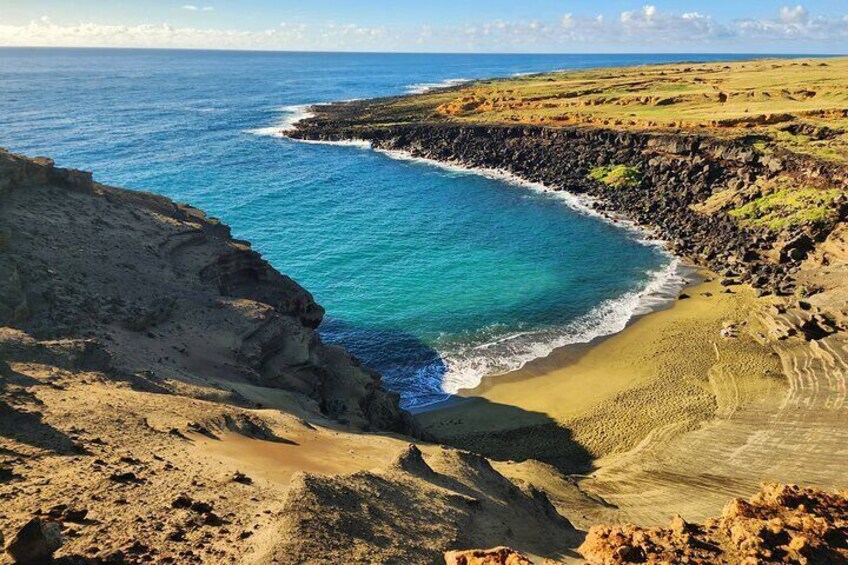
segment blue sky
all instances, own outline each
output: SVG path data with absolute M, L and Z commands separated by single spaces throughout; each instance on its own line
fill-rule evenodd
M 0 0 L 0 45 L 55 45 L 307 50 L 503 52 L 591 52 L 668 51 L 848 53 L 848 0 L 809 0 L 800 4 L 792 2 L 711 0 L 641 1 L 624 0 L 594 1 L 542 0 L 240 0 L 166 1 L 90 0 L 82 3 L 63 0 Z

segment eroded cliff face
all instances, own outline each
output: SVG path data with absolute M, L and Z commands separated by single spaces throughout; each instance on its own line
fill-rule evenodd
M 49 159 L 29 159 L 0 150 L 0 325 L 22 330 L 36 340 L 89 339 L 107 351 L 115 374 L 145 375 L 150 379 L 175 379 L 230 392 L 244 402 L 266 404 L 276 388 L 300 395 L 304 409 L 325 415 L 364 430 L 413 432 L 410 417 L 398 407 L 398 397 L 382 389 L 379 376 L 339 347 L 323 344 L 315 330 L 325 313 L 306 290 L 265 262 L 247 243 L 232 239 L 229 228 L 198 210 L 156 195 L 113 188 L 95 183 L 89 173 L 57 168 Z
M 802 272 L 822 267 L 821 262 L 814 264 L 815 250 L 830 239 L 848 215 L 848 171 L 838 165 L 783 151 L 762 154 L 749 141 L 712 138 L 700 135 L 621 131 L 599 128 L 478 125 L 444 123 L 368 124 L 369 115 L 380 115 L 379 100 L 314 107 L 315 116 L 300 122 L 291 137 L 331 141 L 363 138 L 379 149 L 405 151 L 414 156 L 473 167 L 505 170 L 526 180 L 542 183 L 554 190 L 564 190 L 592 197 L 595 208 L 611 215 L 621 215 L 657 232 L 673 252 L 721 274 L 729 284 L 749 283 L 762 295 L 773 294 L 790 297 L 790 306 L 803 321 L 791 330 L 818 337 L 845 329 L 844 320 L 848 305 L 837 300 L 809 300 L 813 296 L 845 285 L 832 278 L 833 286 L 822 285 Z M 781 183 L 820 189 L 833 196 L 832 211 L 824 220 L 788 222 L 777 227 L 742 223 L 730 213 L 768 194 L 771 186 Z M 638 170 L 637 180 L 624 183 L 603 183 L 591 178 L 593 169 L 613 165 Z M 823 265 L 846 275 L 848 271 L 843 263 Z M 806 302 L 800 308 L 796 299 Z

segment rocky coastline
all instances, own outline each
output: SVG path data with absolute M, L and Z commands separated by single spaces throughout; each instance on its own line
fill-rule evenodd
M 825 291 L 799 274 L 817 266 L 810 263 L 816 248 L 834 234 L 848 215 L 848 171 L 839 165 L 784 151 L 764 155 L 755 150 L 749 141 L 721 139 L 698 134 L 639 132 L 580 126 L 560 127 L 458 124 L 439 122 L 399 124 L 368 123 L 375 107 L 386 101 L 372 100 L 318 106 L 287 135 L 295 139 L 328 142 L 364 140 L 377 150 L 400 151 L 412 156 L 474 168 L 497 169 L 550 188 L 592 197 L 593 204 L 600 212 L 622 216 L 658 234 L 675 254 L 721 275 L 726 285 L 750 284 L 760 296 L 777 295 L 792 301 Z M 842 194 L 837 203 L 838 213 L 832 221 L 794 226 L 775 231 L 762 227 L 742 226 L 727 214 L 702 211 L 712 197 L 727 190 L 740 192 L 737 200 L 758 196 L 755 184 L 785 176 L 813 186 L 838 187 Z M 639 169 L 638 183 L 613 186 L 589 178 L 592 169 L 612 163 Z M 822 303 L 822 319 L 813 321 L 808 334 L 823 335 L 846 329 L 843 309 Z
M 546 359 L 537 367 L 473 391 L 477 401 L 410 416 L 377 375 L 342 348 L 323 343 L 316 330 L 325 313 L 310 293 L 204 212 L 161 196 L 102 185 L 85 172 L 57 167 L 49 158 L 29 158 L 0 150 L 0 502 L 0 563 L 532 563 L 848 563 L 848 493 L 844 492 L 848 366 L 848 172 L 843 165 L 740 137 L 598 125 L 544 126 L 538 100 L 505 99 L 497 91 L 490 97 L 448 103 L 457 113 L 439 116 L 430 105 L 389 107 L 396 98 L 321 105 L 288 136 L 327 143 L 363 139 L 375 148 L 472 168 L 496 169 L 559 190 L 585 195 L 602 214 L 633 221 L 668 242 L 669 250 L 715 272 L 666 309 L 641 318 L 623 331 L 575 356 Z M 790 222 L 743 223 L 736 213 L 782 192 L 835 193 L 825 214 Z M 476 109 L 488 104 L 527 114 L 523 126 L 472 122 Z M 642 100 L 610 104 L 627 113 L 653 103 Z M 574 104 L 570 111 L 597 111 L 596 104 Z M 829 128 L 804 134 L 843 135 Z
M 697 559 L 701 537 L 721 540 L 720 554 L 734 555 L 737 550 L 714 528 L 681 540 L 661 530 L 595 528 L 588 539 L 576 526 L 618 519 L 604 497 L 603 476 L 591 491 L 553 467 L 534 461 L 491 461 L 481 454 L 426 442 L 410 447 L 409 438 L 422 438 L 421 425 L 399 408 L 397 396 L 383 390 L 378 376 L 341 348 L 323 344 L 315 331 L 324 312 L 307 291 L 264 261 L 248 242 L 235 240 L 226 225 L 194 208 L 160 196 L 101 185 L 89 173 L 59 168 L 46 158 L 31 159 L 0 150 L 0 500 L 0 541 L 7 540 L 5 562 L 129 563 L 302 562 L 514 562 L 518 553 L 509 549 L 450 551 L 508 545 L 533 556 L 568 563 L 630 562 L 681 550 Z M 436 128 L 431 150 L 398 132 L 374 131 L 374 146 L 478 166 L 506 168 L 473 133 L 464 158 L 464 137 Z M 782 313 L 802 312 L 792 322 L 805 335 L 835 328 L 824 307 L 799 302 Z M 632 200 L 650 222 L 651 199 L 626 189 L 606 209 L 621 213 Z M 846 255 L 832 232 L 803 264 Z M 537 141 L 515 141 L 498 138 L 516 151 L 512 171 L 531 180 L 553 182 L 519 167 L 524 144 L 535 148 Z M 817 552 L 828 532 L 812 531 L 810 549 Z M 831 496 L 810 520 L 845 502 Z M 585 192 L 603 198 L 602 189 L 582 179 Z M 565 441 L 568 432 L 552 423 L 544 428 L 560 430 L 551 440 Z M 779 540 L 777 550 L 752 545 L 759 555 L 784 550 Z M 823 352 L 833 351 L 831 336 L 821 339 Z M 517 436 L 482 433 L 500 442 Z M 828 529 L 845 527 L 841 513 Z M 792 268 L 766 272 L 793 276 Z M 527 429 L 518 440 L 528 445 Z

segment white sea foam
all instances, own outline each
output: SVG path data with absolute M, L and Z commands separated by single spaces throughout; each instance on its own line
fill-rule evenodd
M 435 89 L 456 86 L 467 83 L 472 81 L 472 79 L 464 78 L 456 78 L 452 79 L 447 79 L 441 82 L 425 83 L 419 83 L 408 85 L 406 88 L 406 92 L 410 94 L 422 94 Z
M 277 124 L 266 127 L 246 130 L 246 133 L 262 136 L 280 138 L 286 137 L 286 134 L 294 130 L 297 123 L 314 115 L 309 109 L 316 104 L 309 104 L 307 105 L 297 105 L 285 106 L 277 109 L 283 114 L 282 118 Z
M 339 140 L 335 141 L 327 140 L 299 139 L 294 140 L 300 143 L 319 145 L 331 145 L 357 148 L 362 149 L 370 149 L 373 147 L 369 141 L 353 139 L 349 140 Z
M 635 317 L 646 314 L 673 300 L 686 283 L 686 273 L 678 258 L 667 252 L 669 261 L 664 268 L 646 273 L 648 284 L 641 290 L 602 302 L 589 313 L 562 326 L 498 336 L 490 341 L 451 351 L 440 351 L 447 370 L 443 376 L 441 386 L 443 392 L 450 394 L 478 386 L 484 376 L 495 376 L 519 369 L 531 361 L 545 357 L 560 347 L 573 344 L 588 343 L 597 338 L 618 333 Z M 665 248 L 665 243 L 652 232 L 619 215 L 599 212 L 593 205 L 594 198 L 551 188 L 541 183 L 526 180 L 506 170 L 470 167 L 458 162 L 444 162 L 415 156 L 405 151 L 376 149 L 390 158 L 424 163 L 457 173 L 480 175 L 546 194 L 561 201 L 576 212 L 601 218 L 627 230 L 643 244 Z M 336 142 L 330 141 L 306 141 L 312 143 L 351 145 L 363 148 L 372 146 L 369 142 L 362 140 Z M 421 408 L 431 402 L 425 399 L 410 402 L 409 409 Z
M 451 394 L 478 386 L 483 377 L 499 375 L 520 369 L 529 362 L 545 357 L 560 347 L 573 344 L 588 343 L 597 338 L 618 333 L 636 316 L 650 312 L 673 298 L 685 282 L 677 259 L 673 258 L 665 268 L 649 273 L 649 284 L 641 291 L 628 293 L 620 297 L 604 301 L 586 315 L 576 319 L 564 326 L 531 331 L 502 336 L 489 342 L 442 354 L 447 370 L 442 379 L 442 391 Z M 418 407 L 426 405 L 422 402 Z

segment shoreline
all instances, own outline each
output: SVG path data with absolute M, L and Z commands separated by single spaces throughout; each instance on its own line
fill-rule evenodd
M 745 286 L 723 287 L 718 279 L 701 270 L 703 278 L 685 287 L 687 298 L 674 300 L 669 306 L 635 318 L 624 330 L 589 343 L 566 346 L 509 374 L 485 378 L 480 385 L 427 410 L 413 413 L 419 425 L 439 441 L 484 453 L 495 459 L 540 459 L 570 474 L 587 474 L 604 458 L 629 451 L 661 427 L 670 426 L 670 438 L 690 431 L 717 417 L 723 402 L 712 378 L 719 366 L 739 371 L 739 389 L 750 390 L 751 402 L 759 402 L 763 390 L 782 389 L 784 385 L 770 377 L 783 372 L 769 345 L 758 342 L 753 336 L 759 329 L 755 320 L 764 305 L 756 300 L 752 291 Z M 729 322 L 740 329 L 739 336 L 727 339 L 719 334 Z
M 484 375 L 476 386 L 461 389 L 444 400 L 405 409 L 415 416 L 422 414 L 463 405 L 474 400 L 473 391 L 496 384 L 499 379 L 508 379 L 516 375 L 565 367 L 598 346 L 628 330 L 632 325 L 645 318 L 674 307 L 686 290 L 696 287 L 708 279 L 715 278 L 714 274 L 695 265 L 680 262 L 674 272 L 684 283 L 676 289 L 674 295 L 669 294 L 661 295 L 660 300 L 651 305 L 647 311 L 633 313 L 623 328 L 615 332 L 596 336 L 587 342 L 577 342 L 556 347 L 546 355 L 528 361 L 518 368 L 504 373 Z
M 501 375 L 492 375 L 485 377 L 477 387 L 462 390 L 458 396 L 465 399 L 471 399 L 481 396 L 485 396 L 486 392 L 500 387 L 507 383 L 522 383 L 530 381 L 537 377 L 568 370 L 587 356 L 602 347 L 611 340 L 628 338 L 627 332 L 638 322 L 652 323 L 657 315 L 676 308 L 682 300 L 693 300 L 686 290 L 696 293 L 707 292 L 703 287 L 716 279 L 715 274 L 693 267 L 696 278 L 681 288 L 677 295 L 648 312 L 634 315 L 625 328 L 616 333 L 600 336 L 587 343 L 577 343 L 558 348 L 545 357 L 541 357 L 528 363 L 520 369 Z M 681 298 L 682 294 L 690 298 Z
M 562 202 L 572 212 L 597 218 L 631 235 L 642 245 L 660 247 L 670 262 L 660 270 L 650 273 L 650 278 L 641 290 L 600 302 L 589 314 L 596 312 L 616 301 L 633 300 L 634 304 L 628 305 L 627 320 L 613 320 L 604 322 L 622 326 L 606 332 L 603 323 L 585 330 L 592 335 L 587 341 L 576 337 L 576 341 L 557 345 L 547 343 L 549 350 L 544 355 L 518 360 L 516 366 L 504 372 L 479 375 L 475 386 L 460 386 L 453 390 L 443 392 L 451 397 L 433 402 L 403 407 L 412 414 L 424 413 L 455 402 L 465 391 L 475 389 L 488 379 L 510 375 L 551 357 L 559 350 L 571 347 L 589 346 L 623 331 L 641 317 L 672 306 L 681 292 L 696 283 L 689 279 L 700 277 L 701 268 L 676 255 L 670 248 L 669 242 L 660 238 L 655 228 L 639 224 L 622 214 L 603 208 L 600 200 L 591 196 L 529 180 L 507 170 L 472 166 L 457 162 L 444 161 L 416 156 L 409 151 L 382 149 L 366 139 L 322 140 L 293 138 L 288 135 L 291 131 L 296 131 L 299 123 L 314 114 L 310 110 L 325 104 L 299 106 L 301 117 L 293 122 L 286 122 L 285 129 L 276 128 L 275 134 L 264 133 L 260 134 L 286 138 L 298 143 L 332 145 L 370 150 L 382 154 L 391 159 L 421 163 L 444 170 L 476 175 L 506 183 L 516 187 L 542 194 L 546 194 Z M 443 380 L 442 387 L 448 382 Z
M 527 364 L 522 370 L 483 379 L 482 384 L 448 400 L 415 411 L 414 418 L 431 439 L 508 463 L 541 461 L 579 482 L 579 491 L 616 508 L 616 520 L 660 525 L 679 513 L 696 520 L 718 512 L 729 497 L 751 495 L 761 480 L 839 485 L 839 468 L 828 460 L 809 459 L 809 467 L 798 469 L 798 453 L 810 453 L 808 435 L 829 454 L 843 426 L 832 402 L 845 395 L 833 386 L 832 366 L 844 366 L 842 349 L 845 333 L 843 266 L 848 250 L 843 208 L 835 200 L 823 222 L 798 226 L 794 209 L 781 212 L 782 224 L 742 222 L 734 211 L 758 206 L 766 194 L 781 187 L 827 191 L 843 189 L 848 179 L 839 163 L 817 159 L 778 137 L 759 145 L 751 144 L 747 128 L 718 122 L 711 128 L 710 99 L 693 98 L 707 125 L 656 124 L 631 120 L 629 113 L 602 96 L 593 99 L 615 118 L 546 122 L 531 90 L 526 96 L 507 100 L 483 87 L 482 92 L 435 93 L 315 107 L 316 116 L 300 122 L 289 137 L 316 142 L 352 141 L 382 152 L 455 168 L 522 179 L 578 193 L 603 216 L 626 217 L 649 234 L 660 234 L 668 249 L 719 276 L 688 290 L 689 297 L 668 308 L 629 320 L 624 330 L 586 344 L 569 346 Z M 685 81 L 690 69 L 659 65 L 646 70 L 659 78 L 675 72 Z M 761 69 L 767 73 L 804 72 L 812 66 L 788 64 Z M 555 97 L 549 103 L 563 112 L 580 114 L 583 107 Z M 764 119 L 761 131 L 775 133 L 766 115 L 749 116 L 745 110 L 741 124 Z M 732 82 L 743 71 L 727 66 L 714 69 Z M 609 172 L 622 170 L 638 175 L 621 183 Z M 574 91 L 570 77 L 550 77 Z M 559 502 L 567 509 L 577 499 L 565 494 Z M 704 85 L 692 80 L 686 87 L 698 93 Z M 831 342 L 824 350 L 816 346 L 822 338 Z M 744 83 L 733 91 L 744 97 Z M 805 204 L 796 214 L 810 212 Z

